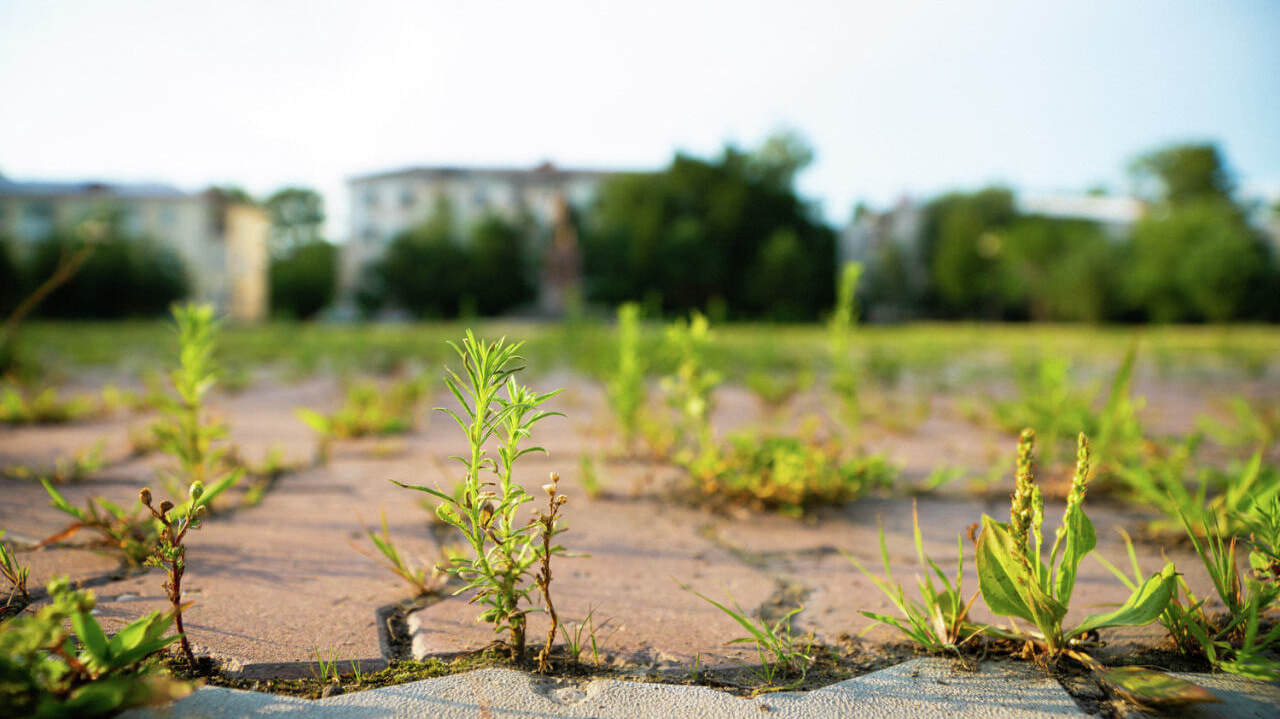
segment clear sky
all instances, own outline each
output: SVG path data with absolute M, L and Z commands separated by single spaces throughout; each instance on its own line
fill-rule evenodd
M 820 203 L 829 222 L 844 223 L 858 199 L 877 205 L 1000 181 L 1022 192 L 1082 191 L 1098 183 L 1123 193 L 1127 161 L 1139 153 L 1176 141 L 1216 141 L 1223 150 L 1245 193 L 1280 196 L 1280 2 L 1265 0 L 938 2 L 699 1 L 594 2 L 460 0 L 407 2 L 242 1 L 186 2 L 0 0 L 0 171 L 14 179 L 160 180 L 194 190 L 212 183 L 239 184 L 260 195 L 290 183 L 316 187 L 327 196 L 333 239 L 345 239 L 346 177 L 419 163 L 530 166 L 547 158 L 565 167 L 640 169 L 662 168 L 677 150 L 710 157 L 728 141 L 750 149 L 777 128 L 794 128 L 813 144 L 817 162 L 799 178 L 802 192 Z

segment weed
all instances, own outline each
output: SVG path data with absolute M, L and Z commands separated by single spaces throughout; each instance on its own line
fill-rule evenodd
M 352 677 L 356 684 L 359 685 L 363 683 L 366 676 L 362 669 L 362 663 L 358 660 L 350 660 L 349 663 L 351 670 Z
M 102 457 L 105 441 L 99 441 L 87 450 L 80 450 L 70 457 L 60 457 L 55 460 L 52 470 L 47 475 L 22 465 L 0 470 L 4 476 L 20 480 L 45 479 L 56 484 L 79 482 L 103 468 L 106 463 Z
M 1216 442 L 1226 447 L 1249 446 L 1270 446 L 1280 435 L 1280 404 L 1261 401 L 1251 402 L 1242 396 L 1234 396 L 1227 403 L 1227 407 L 1233 417 L 1229 423 L 1209 417 L 1201 417 L 1197 425 Z
M 640 307 L 635 303 L 624 303 L 617 308 L 618 361 L 617 368 L 607 385 L 609 402 L 622 431 L 623 446 L 628 449 L 632 446 L 639 429 L 640 415 L 644 408 L 647 394 L 644 380 L 645 364 L 640 351 Z
M 395 546 L 389 533 L 385 512 L 381 513 L 381 534 L 376 533 L 362 522 L 362 526 L 366 534 L 386 560 L 384 566 L 410 584 L 419 596 L 435 594 L 441 586 L 436 574 L 422 567 L 411 568 Z M 372 555 L 356 547 L 363 554 L 372 557 Z
M 167 500 L 162 501 L 158 509 L 152 506 L 152 494 L 146 487 L 139 492 L 139 500 L 148 510 L 159 527 L 158 540 L 151 555 L 146 561 L 146 565 L 164 568 L 167 575 L 163 587 L 171 603 L 175 626 L 181 639 L 180 646 L 189 664 L 195 665 L 195 658 L 184 630 L 182 619 L 183 606 L 181 584 L 185 571 L 185 558 L 186 548 L 183 543 L 188 530 L 199 529 L 207 504 L 203 501 L 204 483 L 197 481 L 190 485 L 188 501 L 175 512 L 173 503 Z
M 545 644 L 542 650 L 537 656 L 538 671 L 543 674 L 549 670 L 549 658 L 559 621 L 551 596 L 550 587 L 553 577 L 551 567 L 551 559 L 554 550 L 561 548 L 552 547 L 552 541 L 557 533 L 557 521 L 560 509 L 567 501 L 567 497 L 558 493 L 559 475 L 553 472 L 550 476 L 550 482 L 542 487 L 548 498 L 548 508 L 546 512 L 535 512 L 535 522 L 538 526 L 538 535 L 543 543 L 539 555 L 539 569 L 534 578 L 536 584 L 543 598 L 543 605 L 550 618 L 550 624 Z
M 0 634 L 0 701 L 7 717 L 106 717 L 132 707 L 164 703 L 190 694 L 195 686 L 158 673 L 147 660 L 178 638 L 164 635 L 172 622 L 172 614 L 157 612 L 131 623 L 109 638 L 92 614 L 96 602 L 92 592 L 73 591 L 65 578 L 53 580 L 47 587 L 51 603 L 30 616 L 21 616 L 6 622 Z
M 1088 636 L 1105 627 L 1146 625 L 1163 615 L 1176 590 L 1176 573 L 1171 563 L 1138 584 L 1127 601 L 1116 610 L 1088 616 L 1075 627 L 1066 630 L 1061 623 L 1068 610 L 1080 561 L 1096 547 L 1096 533 L 1082 506 L 1090 473 L 1089 445 L 1083 433 L 1078 436 L 1076 467 L 1063 517 L 1046 564 L 1042 554 L 1043 501 L 1033 473 L 1034 431 L 1024 429 L 1019 438 L 1016 485 L 1011 504 L 1011 521 L 1003 524 L 983 515 L 981 533 L 976 540 L 976 563 L 980 589 L 985 603 L 995 615 L 1028 620 L 1039 630 L 1034 633 L 1006 632 L 989 626 L 984 633 L 1025 641 L 1052 662 L 1065 654 L 1085 665 L 1101 680 L 1144 705 L 1154 705 L 1217 700 L 1198 686 L 1156 671 L 1132 667 L 1117 670 L 1104 667 L 1083 650 Z
M 777 414 L 796 394 L 812 385 L 813 377 L 812 372 L 804 371 L 779 374 L 761 371 L 747 373 L 745 380 L 747 388 L 763 403 L 770 414 Z
M 102 543 L 120 550 L 130 565 L 140 566 L 152 555 L 162 528 L 139 499 L 129 512 L 102 497 L 94 497 L 83 510 L 70 504 L 47 480 L 42 480 L 42 484 L 51 498 L 51 505 L 74 519 L 71 525 L 41 542 L 38 546 L 43 547 L 68 538 L 85 528 L 101 535 Z M 203 490 L 196 506 L 207 506 L 238 480 L 238 475 L 227 475 Z M 188 502 L 178 507 L 179 516 L 193 508 Z
M 695 683 L 699 681 L 702 673 L 701 662 L 701 652 L 696 652 L 693 659 L 688 665 L 681 665 L 685 672 L 686 676 L 691 683 Z
M 603 494 L 603 490 L 600 484 L 597 470 L 594 459 L 588 454 L 585 453 L 581 455 L 581 480 L 585 494 L 590 499 L 599 499 Z
M 662 383 L 669 407 L 676 412 L 677 443 L 695 456 L 714 451 L 710 417 L 712 409 L 712 392 L 722 379 L 719 373 L 706 367 L 706 355 L 714 339 L 706 317 L 695 310 L 687 322 L 677 320 L 666 328 L 667 345 L 678 359 L 674 373 L 663 378 Z
M 703 454 L 688 465 L 697 491 L 704 502 L 746 505 L 759 510 L 776 510 L 796 517 L 814 506 L 837 504 L 853 500 L 876 488 L 888 486 L 898 470 L 877 455 L 843 458 L 838 448 L 833 445 L 787 436 L 760 437 L 744 435 L 732 438 L 726 451 L 714 454 Z
M 800 647 L 792 633 L 791 620 L 804 609 L 798 606 L 785 614 L 771 625 L 763 619 L 752 621 L 733 598 L 729 596 L 730 607 L 697 592 L 693 592 L 696 596 L 712 605 L 730 617 L 748 632 L 749 636 L 733 639 L 728 644 L 753 644 L 761 663 L 760 669 L 751 669 L 764 686 L 755 692 L 791 690 L 803 683 L 809 666 L 813 661 L 811 654 L 813 638 L 809 637 L 806 646 Z M 797 676 L 793 682 L 775 687 L 774 680 Z M 693 591 L 687 585 L 679 584 L 684 590 Z
M 6 609 L 12 604 L 15 596 L 19 597 L 19 603 L 23 606 L 29 604 L 32 600 L 26 586 L 29 575 L 29 569 L 19 564 L 14 553 L 4 543 L 0 541 L 0 573 L 10 584 L 12 588 L 5 604 Z M 0 529 L 0 540 L 4 537 L 5 531 Z
M 321 436 L 319 454 L 322 463 L 328 459 L 328 442 L 370 436 L 383 436 L 403 433 L 412 429 L 417 408 L 427 393 L 427 380 L 424 374 L 393 383 L 384 388 L 372 382 L 356 382 L 348 385 L 343 406 L 335 413 L 327 415 L 302 407 L 296 411 L 297 416 Z
M 63 399 L 56 388 L 50 387 L 34 393 L 26 393 L 15 384 L 5 382 L 0 384 L 0 424 L 57 424 L 70 422 L 101 412 L 101 406 L 93 396 L 75 396 Z
M 878 528 L 884 579 L 871 574 L 852 555 L 844 554 L 863 575 L 871 579 L 899 610 L 901 618 L 861 610 L 864 616 L 897 629 L 913 641 L 932 653 L 958 653 L 960 647 L 981 633 L 983 627 L 967 620 L 968 612 L 979 595 L 976 591 L 968 601 L 964 600 L 962 588 L 963 566 L 963 536 L 957 537 L 957 561 L 954 582 L 924 552 L 916 508 L 913 502 L 914 539 L 920 566 L 925 569 L 923 578 L 917 580 L 921 601 L 907 598 L 902 587 L 892 576 L 883 527 Z M 941 582 L 941 591 L 934 585 L 933 575 Z
M 856 432 L 861 422 L 861 410 L 859 402 L 859 384 L 858 369 L 850 353 L 850 333 L 856 327 L 857 315 L 855 291 L 862 272 L 861 263 L 848 262 L 842 268 L 835 307 L 828 325 L 829 348 L 832 364 L 831 389 L 840 402 L 840 415 L 850 432 Z
M 313 652 L 317 662 L 315 662 L 317 669 L 312 669 L 312 673 L 321 683 L 338 682 L 340 677 L 338 669 L 337 649 L 331 646 L 328 660 L 323 659 L 319 651 L 318 646 L 313 646 Z
M 560 390 L 542 395 L 517 383 L 513 374 L 521 369 L 518 344 L 507 344 L 503 338 L 492 344 L 475 338 L 469 330 L 461 346 L 452 345 L 462 360 L 464 378 L 450 368 L 444 380 L 461 407 L 462 415 L 449 408 L 438 408 L 450 416 L 464 432 L 469 448 L 468 456 L 454 456 L 465 468 L 464 482 L 456 498 L 437 489 L 396 483 L 400 486 L 425 492 L 442 501 L 435 507 L 438 518 L 461 532 L 472 550 L 472 558 L 445 569 L 466 583 L 457 593 L 476 590 L 473 600 L 485 606 L 479 620 L 493 624 L 495 633 L 508 632 L 512 657 L 523 659 L 527 609 L 520 606 L 538 585 L 527 580 L 535 564 L 549 562 L 549 555 L 563 551 L 548 540 L 564 528 L 554 526 L 555 511 L 545 525 L 540 519 L 523 525 L 516 520 L 518 509 L 533 498 L 513 479 L 514 464 L 522 455 L 543 450 L 539 447 L 521 447 L 522 441 L 530 437 L 533 424 L 555 414 L 538 408 Z M 498 442 L 497 459 L 487 456 L 485 445 L 491 440 Z M 551 502 L 555 505 L 555 480 L 551 481 Z
M 196 482 L 210 485 L 219 482 L 224 473 L 225 448 L 213 445 L 226 437 L 226 425 L 206 418 L 205 400 L 217 381 L 219 371 L 214 357 L 218 327 L 213 305 L 174 305 L 172 312 L 179 335 L 179 367 L 169 375 L 178 399 L 165 395 L 158 397 L 158 407 L 165 418 L 152 427 L 159 449 L 175 457 L 181 469 L 177 474 L 166 473 L 159 476 L 171 494 L 179 495 Z M 237 481 L 244 470 L 236 469 L 229 474 Z

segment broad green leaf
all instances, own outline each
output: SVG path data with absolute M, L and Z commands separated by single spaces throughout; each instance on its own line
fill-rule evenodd
M 1073 591 L 1079 565 L 1082 559 L 1096 547 L 1097 542 L 1095 530 L 1091 521 L 1085 514 L 1081 504 L 1076 504 L 1069 508 L 1064 519 L 1065 533 L 1063 555 L 1057 569 L 1054 591 L 1057 600 L 1064 605 L 1069 605 Z
M 1137 588 L 1125 603 L 1118 609 L 1108 613 L 1096 614 L 1088 617 L 1079 625 L 1067 633 L 1066 637 L 1069 639 L 1100 628 L 1115 626 L 1138 626 L 1147 624 L 1157 619 L 1167 606 L 1175 591 L 1177 575 L 1172 562 L 1166 564 L 1162 571 L 1153 575 Z
M 1201 686 L 1166 673 L 1135 666 L 1110 668 L 1104 667 L 1095 671 L 1099 677 L 1127 699 L 1141 706 L 1156 709 L 1167 710 L 1197 703 L 1216 703 L 1222 700 Z
M 315 431 L 323 435 L 329 435 L 332 431 L 332 423 L 329 418 L 322 414 L 313 410 L 306 408 L 299 408 L 295 410 L 295 415 L 303 422 Z
M 1065 607 L 1043 591 L 1020 558 L 1020 550 L 1009 524 L 997 522 L 985 514 L 982 519 L 983 528 L 976 545 L 976 563 L 980 590 L 987 605 L 996 615 L 1019 617 L 1035 624 L 1047 635 L 1057 630 L 1066 611 Z

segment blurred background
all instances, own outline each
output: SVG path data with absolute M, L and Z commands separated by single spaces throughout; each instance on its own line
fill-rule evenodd
M 1099 322 L 1274 322 L 1280 319 L 1280 4 L 1273 2 L 735 2 L 614 4 L 579 2 L 224 2 L 197 7 L 163 2 L 0 2 L 0 318 L 18 312 L 51 318 L 118 318 L 160 315 L 182 296 L 208 301 L 237 321 L 397 319 L 496 316 L 544 318 L 607 313 L 621 301 L 640 301 L 651 318 L 702 309 L 718 320 L 814 321 L 830 312 L 842 264 L 860 262 L 859 307 L 869 321 L 932 319 Z

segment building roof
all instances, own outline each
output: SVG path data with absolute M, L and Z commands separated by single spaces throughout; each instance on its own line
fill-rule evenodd
M 1140 199 L 1120 196 L 1044 195 L 1040 196 L 1019 197 L 1018 206 L 1021 213 L 1041 215 L 1056 218 L 1089 220 L 1096 222 L 1123 225 L 1133 224 L 1142 217 L 1146 205 Z
M 364 181 L 405 177 L 432 179 L 455 177 L 480 177 L 516 181 L 581 179 L 585 178 L 604 179 L 620 173 L 612 171 L 572 168 L 560 168 L 549 162 L 544 162 L 532 168 L 490 167 L 434 166 L 413 166 L 351 177 L 348 182 L 355 183 Z
M 163 183 L 111 183 L 90 180 L 78 181 L 14 181 L 0 174 L 0 196 L 21 197 L 61 197 L 94 196 L 125 199 L 178 199 L 192 196 L 171 185 Z

